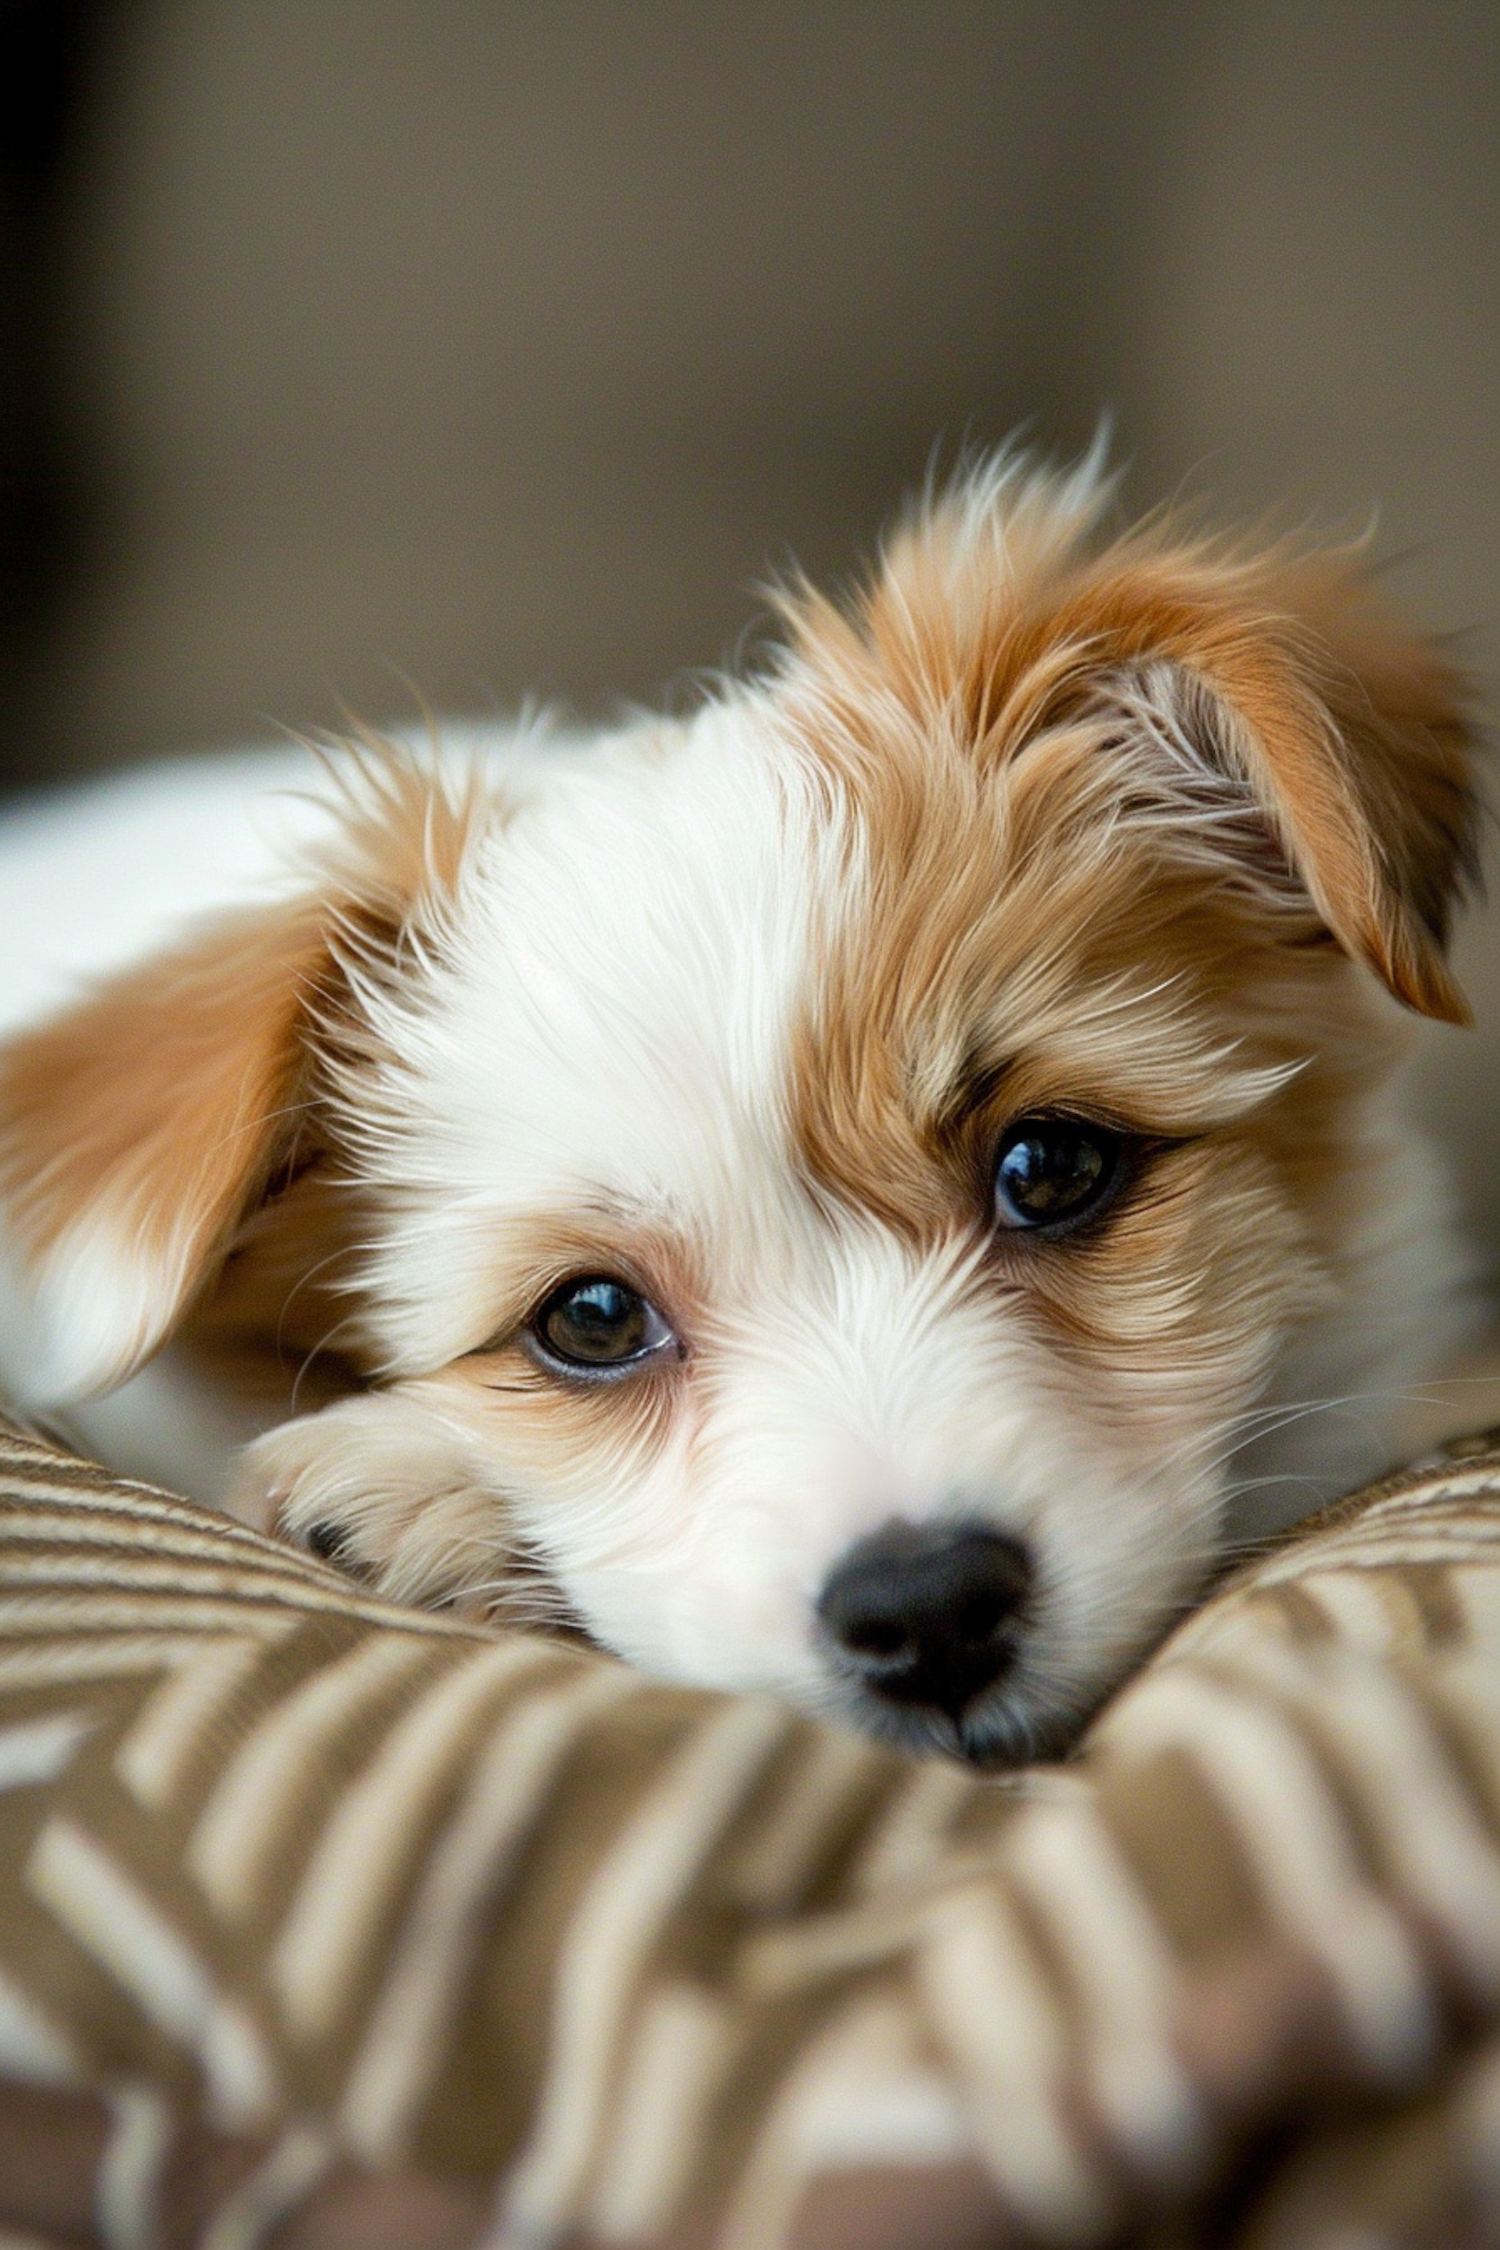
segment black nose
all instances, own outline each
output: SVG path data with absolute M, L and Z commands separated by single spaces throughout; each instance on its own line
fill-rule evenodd
M 897 1521 L 859 1542 L 830 1577 L 818 1605 L 819 1617 L 864 1686 L 893 1701 L 935 1707 L 955 1718 L 1006 1670 L 1013 1659 L 1018 1621 L 1030 1588 L 1031 1570 L 1026 1552 L 1016 1541 L 986 1528 L 949 1524 L 920 1527 Z

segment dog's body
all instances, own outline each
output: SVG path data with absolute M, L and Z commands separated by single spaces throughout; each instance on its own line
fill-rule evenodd
M 400 1596 L 502 1610 L 539 1578 L 602 1641 L 671 1676 L 783 1691 L 913 1741 L 995 1757 L 1057 1740 L 1195 1588 L 1226 1543 L 1290 1519 L 1384 1462 L 1399 1392 L 1434 1370 L 1455 1330 L 1458 1260 L 1428 1161 L 1393 1106 L 1401 1000 L 1455 1016 L 1441 945 L 1471 844 L 1465 725 L 1447 666 L 1379 621 L 1346 560 L 1231 557 L 1157 532 L 1090 554 L 1095 488 L 998 464 L 972 474 L 909 527 L 850 616 L 799 592 L 785 659 L 681 721 L 646 721 L 587 745 L 464 734 L 407 758 L 368 753 L 318 797 L 287 796 L 296 754 L 196 769 L 27 816 L 0 843 L 0 877 L 30 926 L 0 972 L 0 1133 L 6 1250 L 0 1357 L 12 1395 L 109 1455 L 304 1539 Z M 98 987 L 69 1002 L 62 972 Z

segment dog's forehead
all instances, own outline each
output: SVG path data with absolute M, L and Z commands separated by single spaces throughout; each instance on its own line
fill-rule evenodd
M 1149 840 L 1130 857 L 1116 825 L 1097 818 L 1098 849 L 1081 833 L 1066 778 L 1040 787 L 1049 816 L 1020 823 L 1007 774 L 980 774 L 959 745 L 934 737 L 856 769 L 832 770 L 774 697 L 741 695 L 677 728 L 647 727 L 557 766 L 493 837 L 466 886 L 432 1008 L 405 1030 L 420 1046 L 408 1091 L 446 1180 L 505 1209 L 530 1208 L 581 1194 L 691 1210 L 701 1186 L 716 1199 L 740 1177 L 810 1175 L 880 1209 L 928 1197 L 932 1137 L 970 1080 L 1038 1052 L 1080 1080 L 1061 1097 L 1151 1075 L 1170 1046 L 1180 1100 L 1201 1075 L 1223 1093 L 1224 1057 L 1191 1004 L 1196 965 L 1141 898 L 1160 853 Z
M 697 1184 L 785 1158 L 788 1056 L 818 949 L 818 932 L 851 910 L 837 820 L 818 806 L 796 759 L 785 755 L 766 714 L 746 705 L 703 713 L 689 730 L 648 732 L 559 767 L 523 810 L 497 834 L 468 887 L 434 1021 L 436 1130 L 456 1134 L 468 1184 L 514 1208 L 584 1190 L 635 1202 L 692 1202 Z
M 1164 1130 L 1241 1099 L 1225 1050 L 1224 997 L 1240 980 L 1243 933 L 1219 908 L 1200 868 L 1173 872 L 1154 827 L 1113 820 L 1092 737 L 986 771 L 939 727 L 871 756 L 831 761 L 777 695 L 740 693 L 680 726 L 646 726 L 549 769 L 488 841 L 465 882 L 435 986 L 401 1026 L 395 1184 L 503 1212 L 578 1209 L 583 1201 L 711 1221 L 745 1192 L 815 1183 L 901 1227 L 943 1231 L 956 1209 L 949 1125 L 1004 1077 L 1034 1106 L 1095 1107 Z M 1248 1064 L 1247 1021 L 1232 1026 Z
M 1143 862 L 1101 863 L 1062 819 L 1016 839 L 1014 796 L 944 743 L 865 776 L 832 775 L 775 703 L 744 697 L 675 730 L 643 730 L 547 772 L 470 866 L 429 981 L 382 1041 L 389 1063 L 368 1115 L 350 1120 L 364 1177 L 389 1195 L 370 1270 L 393 1363 L 431 1365 L 475 1346 L 555 1271 L 669 1264 L 718 1301 L 779 1302 L 849 1252 L 864 1273 L 882 1236 L 913 1266 L 970 1242 L 988 1207 L 987 1165 L 1006 1106 L 1094 1110 L 1170 1136 L 1204 1129 L 1262 1100 L 1285 1079 L 1289 1057 L 1193 994 L 1197 973 L 1143 907 Z

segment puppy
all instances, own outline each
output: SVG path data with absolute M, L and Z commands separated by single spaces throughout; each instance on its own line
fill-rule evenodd
M 10 893 L 0 1085 L 6 1377 L 14 1400 L 100 1451 L 305 1543 L 397 1598 L 499 1615 L 556 1613 L 650 1670 L 684 1681 L 777 1691 L 911 1745 L 996 1761 L 1056 1747 L 1225 1554 L 1383 1465 L 1398 1392 L 1430 1371 L 1454 1329 L 1460 1264 L 1428 1158 L 1394 1107 L 1401 1010 L 1460 1020 L 1443 944 L 1472 857 L 1473 805 L 1462 685 L 1438 653 L 1385 620 L 1349 553 L 1261 552 L 1188 539 L 1165 521 L 1106 542 L 1098 464 L 1051 476 L 1010 455 L 973 466 L 909 516 L 847 606 L 795 587 L 781 654 L 683 719 L 645 719 L 590 742 L 442 732 L 426 752 L 363 746 L 311 797 L 295 756 L 181 769 L 12 820 L 0 869 Z

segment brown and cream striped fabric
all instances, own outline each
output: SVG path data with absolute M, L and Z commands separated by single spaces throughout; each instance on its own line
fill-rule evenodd
M 558 2242 L 746 2250 L 1120 2244 L 1277 2250 L 1500 2243 L 1500 1451 L 1487 1446 L 1391 1481 L 1261 1560 L 1199 1611 L 1100 1717 L 1077 1760 L 999 1781 L 907 1762 L 766 1702 L 667 1689 L 577 1647 L 470 1630 L 365 1600 L 335 1573 L 211 1516 L 15 1435 L 0 1448 L 0 2242 L 130 2250 L 535 2250 Z

